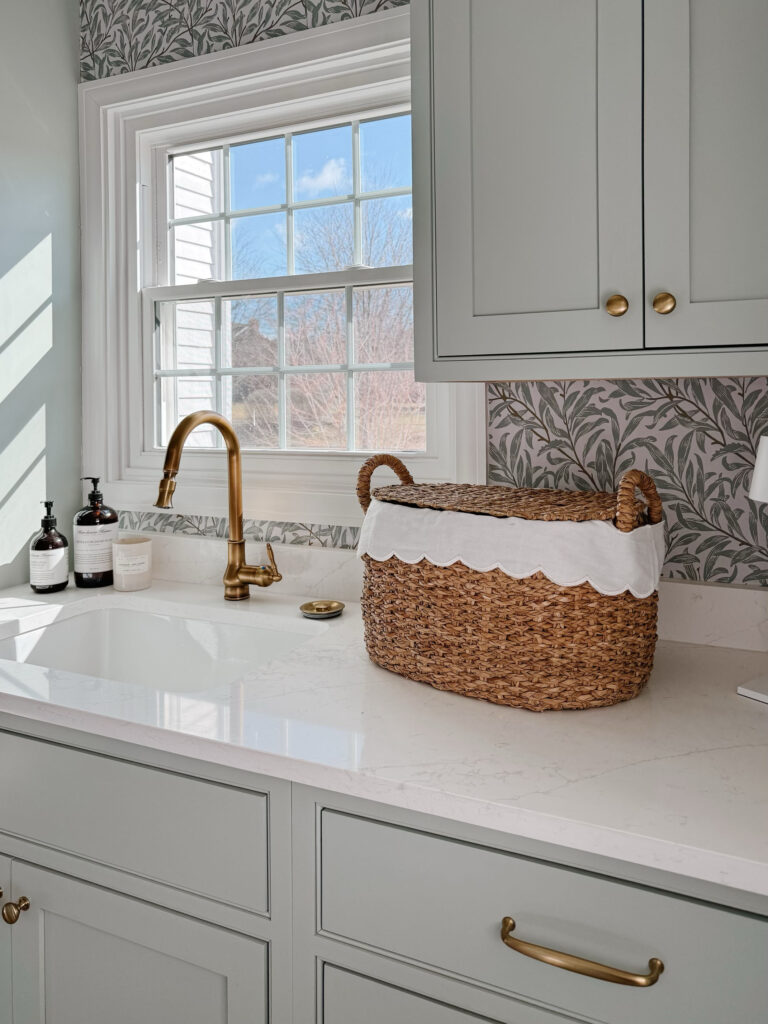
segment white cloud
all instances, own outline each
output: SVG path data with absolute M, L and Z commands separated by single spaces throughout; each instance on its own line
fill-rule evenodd
M 297 182 L 297 191 L 308 198 L 313 198 L 326 191 L 337 192 L 346 191 L 349 187 L 350 176 L 347 170 L 347 161 L 343 158 L 332 158 L 325 163 L 320 171 L 316 174 L 309 172 L 302 175 Z
M 263 173 L 254 177 L 254 184 L 257 186 L 261 186 L 274 183 L 279 180 L 278 175 L 274 173 Z

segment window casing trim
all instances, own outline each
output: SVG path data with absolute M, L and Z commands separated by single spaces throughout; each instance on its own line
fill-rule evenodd
M 408 11 L 396 10 L 80 86 L 83 241 L 83 469 L 103 475 L 112 503 L 124 509 L 148 510 L 154 500 L 163 453 L 145 442 L 147 423 L 142 411 L 147 375 L 152 373 L 152 354 L 143 349 L 137 359 L 136 338 L 151 338 L 152 301 L 164 297 L 164 290 L 150 276 L 161 247 L 153 228 L 159 212 L 139 194 L 148 190 L 167 205 L 166 190 L 157 188 L 169 147 L 191 148 L 214 138 L 273 131 L 316 118 L 328 121 L 369 111 L 401 111 L 410 94 Z M 324 454 L 284 451 L 244 454 L 244 495 L 247 514 L 262 519 L 299 519 L 353 525 L 361 520 L 354 496 L 354 478 L 364 455 L 359 452 Z M 429 385 L 428 452 L 407 456 L 417 479 L 485 479 L 482 385 Z M 220 451 L 186 451 L 176 496 L 177 510 L 188 514 L 221 514 L 226 506 L 226 467 Z M 214 287 L 229 295 L 254 291 L 248 282 L 217 282 Z M 328 283 L 330 274 L 302 277 L 302 288 Z M 412 269 L 395 268 L 401 280 Z M 387 270 L 380 283 L 388 283 L 393 271 Z M 142 304 L 140 284 L 148 285 Z

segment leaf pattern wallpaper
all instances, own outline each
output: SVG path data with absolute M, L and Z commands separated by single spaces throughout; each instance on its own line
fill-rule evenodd
M 495 383 L 488 385 L 488 482 L 510 485 L 614 489 L 623 471 L 635 464 L 653 475 L 664 502 L 668 547 L 665 575 L 671 578 L 768 586 L 768 508 L 749 503 L 747 495 L 759 435 L 768 431 L 768 377 L 748 378 Z M 88 80 L 112 76 L 401 6 L 409 0 L 81 0 L 81 78 Z M 353 548 L 360 532 L 354 527 L 248 520 L 245 534 L 254 540 Z M 122 512 L 121 527 L 134 531 L 226 537 L 226 518 Z
M 245 519 L 243 525 L 244 538 L 248 541 L 353 549 L 357 546 L 360 532 L 359 527 Z M 227 517 L 197 516 L 158 512 L 146 513 L 122 510 L 119 514 L 119 528 L 131 532 L 157 533 L 226 539 L 228 535 L 228 521 Z
M 246 44 L 321 25 L 374 13 L 402 5 L 409 0 L 81 0 L 81 79 L 90 80 L 112 76 Z
M 768 507 L 750 502 L 747 497 L 759 435 L 768 432 L 768 377 L 748 378 L 554 381 L 533 383 L 519 382 L 488 385 L 489 446 L 489 482 L 509 485 L 614 490 L 624 472 L 633 466 L 648 472 L 655 481 L 664 505 L 668 549 L 664 572 L 668 578 L 768 586 Z

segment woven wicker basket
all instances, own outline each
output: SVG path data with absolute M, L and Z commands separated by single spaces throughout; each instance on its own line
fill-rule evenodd
M 364 554 L 363 614 L 367 652 L 374 663 L 408 678 L 468 696 L 536 711 L 592 708 L 614 704 L 637 696 L 650 677 L 655 649 L 658 593 L 639 600 L 628 591 L 616 596 L 604 596 L 587 583 L 571 587 L 557 586 L 540 573 L 519 580 L 496 569 L 483 573 L 457 563 L 442 568 L 425 560 L 411 565 L 395 557 L 379 562 Z M 380 464 L 392 467 L 402 484 L 376 489 L 375 498 L 406 505 L 505 517 L 558 521 L 612 520 L 625 533 L 642 524 L 661 522 L 661 503 L 652 479 L 636 469 L 625 474 L 616 493 L 557 491 L 469 485 L 416 485 L 404 464 L 393 455 L 376 455 L 361 467 L 356 492 L 364 512 L 371 502 L 370 481 L 374 471 Z M 636 500 L 636 488 L 644 495 L 647 504 Z

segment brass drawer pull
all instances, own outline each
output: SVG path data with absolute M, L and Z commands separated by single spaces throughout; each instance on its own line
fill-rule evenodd
M 663 962 L 657 958 L 649 959 L 649 971 L 647 975 L 635 974 L 552 949 L 511 937 L 516 922 L 510 917 L 503 917 L 501 932 L 502 941 L 512 949 L 524 955 L 553 966 L 608 982 L 637 987 L 647 987 L 656 983 L 664 969 Z
M 22 912 L 27 911 L 30 906 L 30 902 L 26 897 L 21 896 L 16 903 L 10 902 L 4 904 L 1 911 L 3 920 L 10 925 L 15 924 Z

